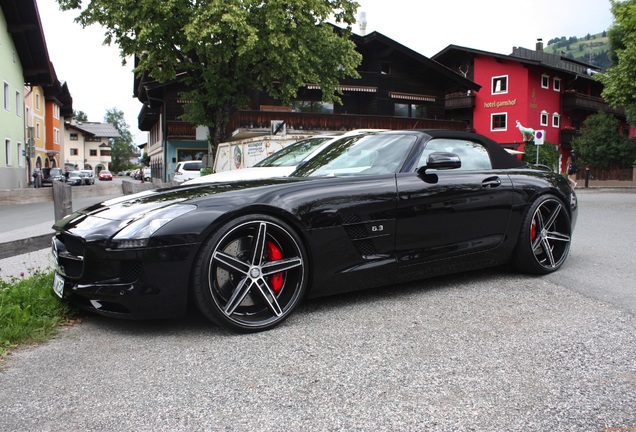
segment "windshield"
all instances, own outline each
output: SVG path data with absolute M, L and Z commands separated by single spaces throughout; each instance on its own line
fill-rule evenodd
M 301 162 L 323 143 L 333 138 L 331 137 L 316 137 L 299 141 L 289 145 L 257 163 L 253 166 L 260 167 L 294 166 Z
M 379 134 L 348 137 L 343 138 L 334 143 L 306 164 L 295 171 L 292 175 L 299 177 L 385 174 L 399 172 L 410 150 L 418 139 L 415 135 L 389 134 Z

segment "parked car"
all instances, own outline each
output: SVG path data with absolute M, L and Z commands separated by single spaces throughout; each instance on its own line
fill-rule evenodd
M 66 180 L 67 184 L 71 185 L 72 186 L 79 186 L 83 184 L 84 184 L 84 178 L 81 172 L 79 171 L 68 171 L 68 176 Z
M 139 169 L 135 171 L 134 172 L 132 176 L 133 178 L 137 180 L 141 180 L 143 176 L 144 181 L 150 181 L 151 179 L 151 171 L 148 167 L 144 169 Z
M 172 180 L 179 182 L 183 182 L 195 178 L 200 177 L 200 171 L 202 167 L 202 161 L 199 160 L 195 161 L 184 161 L 178 162 L 173 175 Z
M 83 184 L 86 185 L 92 185 L 95 183 L 95 179 L 94 174 L 92 170 L 80 170 L 83 180 Z
M 51 187 L 54 181 L 65 181 L 66 179 L 64 174 L 61 168 L 53 167 L 48 167 L 41 170 L 42 176 L 42 185 L 45 186 L 47 185 Z
M 252 167 L 220 172 L 199 177 L 185 181 L 182 185 L 188 185 L 215 182 L 282 177 L 290 175 L 296 168 L 301 163 L 308 160 L 328 146 L 329 143 L 336 141 L 339 137 L 329 136 L 317 136 L 305 139 L 289 145 L 274 153 L 256 164 Z
M 102 181 L 112 181 L 113 177 L 111 172 L 108 170 L 101 170 L 98 175 L 99 180 Z
M 59 296 L 83 308 L 112 317 L 141 318 L 179 316 L 186 312 L 189 299 L 212 321 L 236 331 L 251 332 L 269 329 L 283 322 L 305 298 L 388 285 L 398 286 L 406 281 L 510 263 L 520 271 L 540 275 L 558 271 L 567 258 L 578 213 L 577 195 L 566 178 L 545 168 L 521 161 L 484 136 L 465 132 L 406 130 L 342 138 L 287 177 L 158 189 L 112 199 L 74 213 L 54 225 L 53 253 L 57 264 L 52 290 Z

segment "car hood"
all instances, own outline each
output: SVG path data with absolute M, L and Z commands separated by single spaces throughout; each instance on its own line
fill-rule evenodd
M 221 172 L 204 176 L 189 180 L 183 183 L 183 185 L 190 185 L 208 183 L 226 182 L 230 181 L 249 180 L 283 177 L 289 176 L 296 168 L 295 164 L 294 166 L 264 167 L 253 167 Z
M 223 206 L 237 206 L 245 203 L 245 195 L 263 193 L 271 186 L 297 182 L 305 179 L 279 178 L 238 182 L 222 183 L 214 183 L 149 190 L 104 201 L 80 210 L 56 222 L 53 227 L 57 232 L 66 231 L 89 240 L 114 234 L 133 221 L 144 217 L 149 213 L 162 208 L 177 204 L 189 204 L 197 206 L 210 206 L 216 204 Z

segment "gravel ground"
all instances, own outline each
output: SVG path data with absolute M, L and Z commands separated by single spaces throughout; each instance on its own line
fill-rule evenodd
M 540 278 L 521 276 L 502 268 L 306 302 L 287 322 L 271 331 L 249 335 L 234 335 L 204 321 L 197 313 L 180 320 L 141 322 L 112 320 L 89 315 L 83 324 L 64 330 L 57 338 L 41 346 L 20 348 L 7 359 L 0 375 L 0 431 L 425 431 L 577 431 L 636 430 L 636 317 L 558 285 L 556 275 Z

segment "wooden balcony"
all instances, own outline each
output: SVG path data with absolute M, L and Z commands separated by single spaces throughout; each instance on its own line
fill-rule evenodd
M 562 108 L 563 112 L 574 110 L 581 110 L 595 113 L 599 111 L 621 116 L 625 116 L 624 109 L 617 109 L 612 107 L 600 97 L 589 96 L 581 93 L 568 91 L 563 93 L 561 98 Z
M 251 111 L 239 111 L 231 117 L 228 127 L 228 133 L 241 129 L 269 130 L 272 120 L 285 121 L 288 132 L 291 130 L 297 133 L 304 131 L 347 131 L 355 129 L 441 129 L 465 131 L 467 126 L 465 122 L 429 119 L 347 114 L 324 114 L 289 112 Z
M 445 110 L 470 109 L 474 109 L 476 97 L 474 93 L 469 93 L 464 92 L 460 93 L 453 93 L 445 95 Z
M 277 111 L 240 111 L 231 116 L 226 132 L 228 136 L 232 136 L 238 131 L 259 133 L 269 133 L 272 121 L 284 121 L 287 128 L 287 133 L 304 134 L 302 133 L 342 132 L 357 129 L 440 129 L 462 131 L 466 131 L 468 126 L 465 122 L 429 119 L 360 115 L 319 114 Z M 167 139 L 195 139 L 195 127 L 190 123 L 183 121 L 167 121 Z

